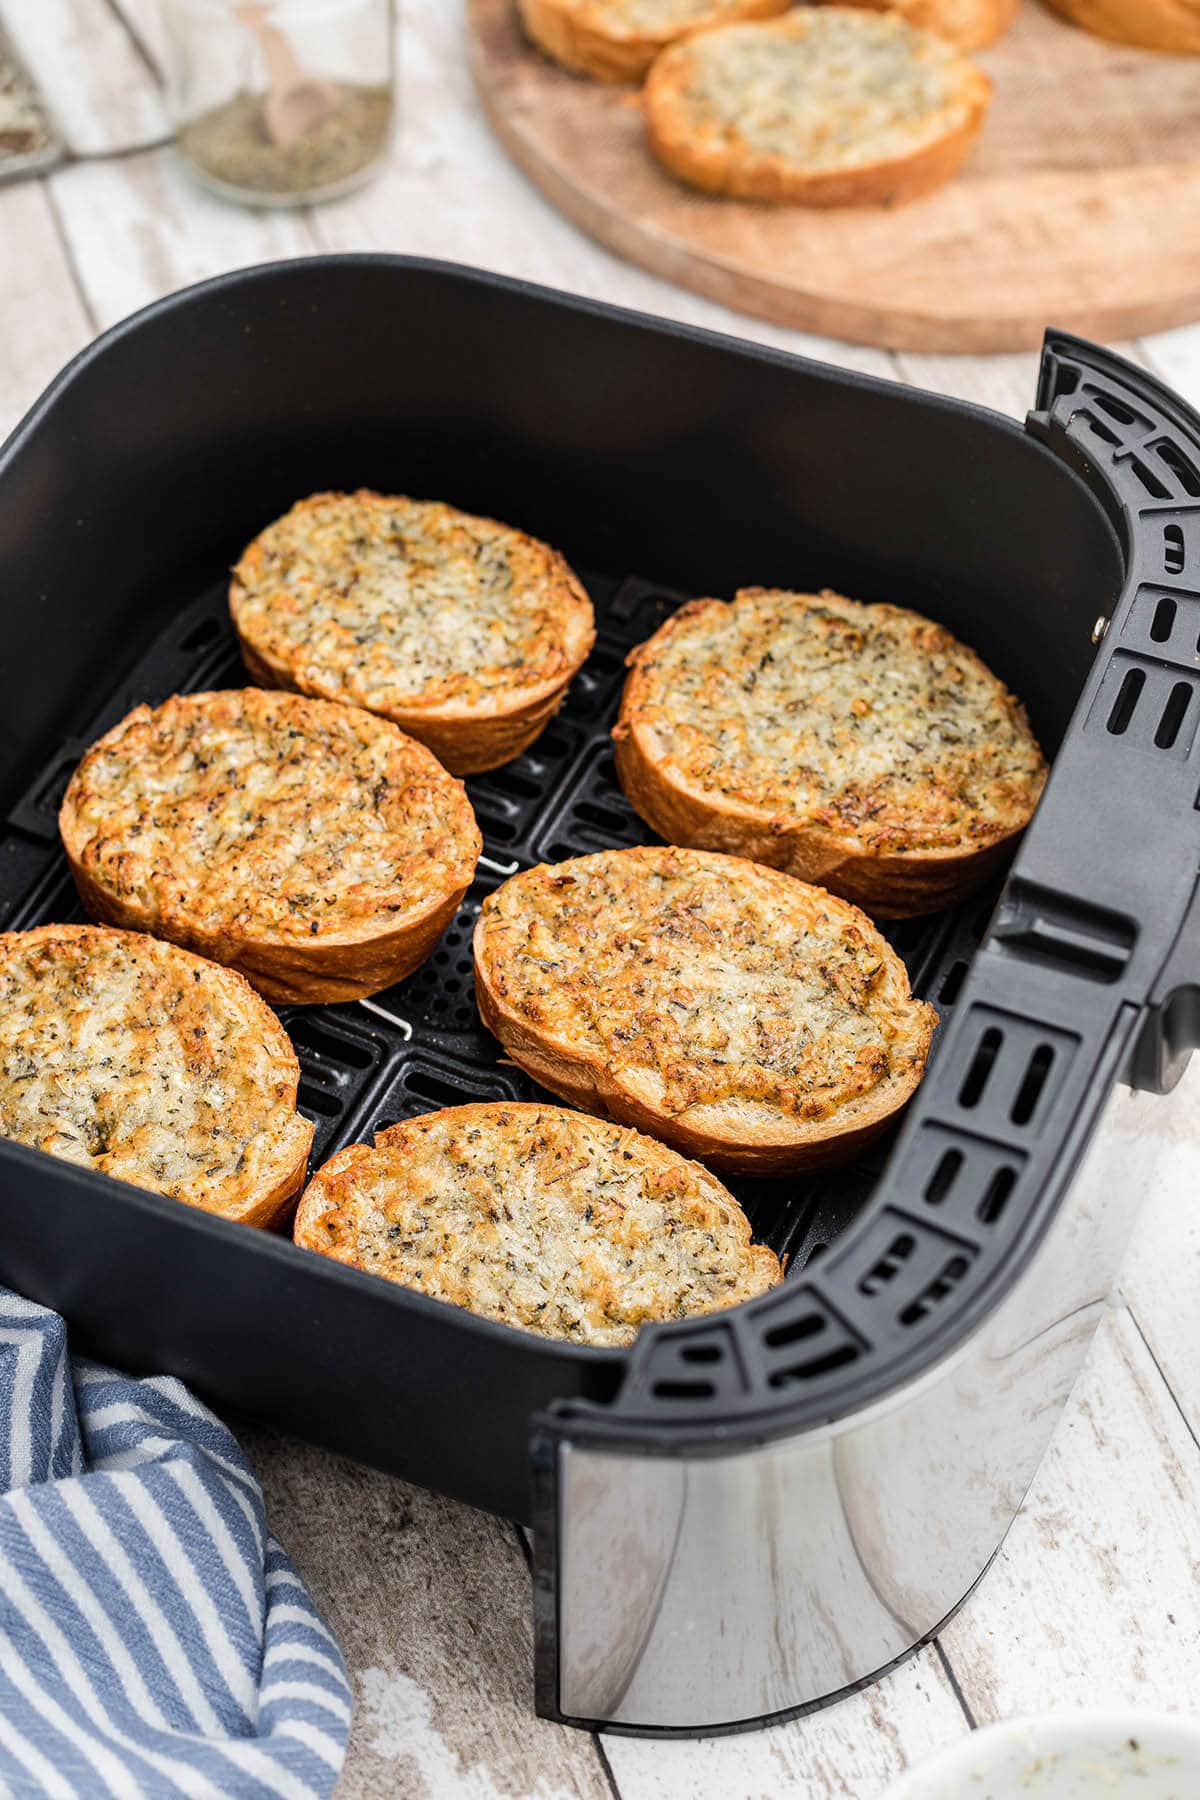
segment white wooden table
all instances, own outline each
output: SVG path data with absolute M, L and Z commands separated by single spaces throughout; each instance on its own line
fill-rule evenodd
M 358 1698 L 344 1797 L 438 1796 L 438 1800 L 668 1800 L 770 1800 L 781 1794 L 875 1800 L 898 1772 L 980 1723 L 1038 1708 L 1126 1703 L 1184 1709 L 1200 1702 L 1200 1071 L 1190 1078 L 1190 1130 L 1170 1145 L 1162 1186 L 1145 1215 L 1114 1306 L 1041 1474 L 989 1578 L 940 1639 L 874 1689 L 806 1720 L 748 1737 L 690 1743 L 588 1737 L 537 1721 L 532 1714 L 529 1576 L 523 1543 L 515 1528 L 364 1469 L 255 1431 L 244 1434 L 262 1478 L 274 1529 L 298 1561 L 347 1653 Z M 453 258 L 798 350 L 875 374 L 955 393 L 1018 415 L 1032 402 L 1036 359 L 899 357 L 796 336 L 734 316 L 620 264 L 553 213 L 504 159 L 481 120 L 464 66 L 456 0 L 402 0 L 402 128 L 388 172 L 361 195 L 317 211 L 263 216 L 221 205 L 194 189 L 175 165 L 153 68 L 158 0 L 0 0 L 0 14 L 54 103 L 74 159 L 44 181 L 0 188 L 0 436 L 64 362 L 96 332 L 170 289 L 236 266 L 320 250 L 399 250 Z M 1200 326 L 1123 347 L 1200 402 Z

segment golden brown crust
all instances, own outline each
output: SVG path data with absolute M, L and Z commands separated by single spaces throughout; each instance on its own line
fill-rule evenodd
M 1200 54 L 1200 0 L 1049 0 L 1049 4 L 1071 22 L 1108 40 L 1160 51 L 1187 54 Z
M 566 68 L 602 81 L 633 83 L 642 81 L 664 47 L 699 31 L 734 22 L 773 17 L 787 10 L 792 0 L 659 0 L 653 9 L 629 0 L 518 0 L 525 31 L 537 46 Z
M 456 775 L 474 774 L 510 761 L 533 741 L 556 711 L 595 640 L 593 611 L 587 593 L 559 552 L 511 527 L 439 504 L 361 490 L 353 494 L 325 493 L 301 501 L 251 542 L 232 574 L 230 607 L 248 668 L 257 682 L 366 708 L 395 723 L 423 743 Z
M 355 707 L 253 689 L 174 697 L 156 709 L 139 706 L 86 753 L 67 788 L 59 820 L 64 847 L 84 905 L 93 918 L 164 937 L 242 972 L 272 1002 L 312 1003 L 360 998 L 400 981 L 431 954 L 472 880 L 482 841 L 464 790 L 425 748 L 390 723 Z
M 551 1091 L 591 1111 L 631 1124 L 727 1172 L 782 1174 L 833 1166 L 856 1154 L 906 1104 L 922 1078 L 936 1018 L 932 1008 L 912 998 L 904 965 L 862 912 L 824 891 L 743 859 L 674 848 L 648 847 L 602 853 L 520 873 L 485 900 L 475 932 L 476 989 L 481 1016 L 511 1058 Z
M 995 42 L 1010 28 L 1016 17 L 1018 0 L 815 0 L 816 4 L 840 3 L 880 11 L 896 10 L 914 26 L 937 33 L 966 53 L 982 50 Z
M 0 935 L 0 1135 L 240 1223 L 265 1227 L 281 1222 L 304 1180 L 314 1127 L 296 1112 L 300 1068 L 289 1039 L 273 1013 L 240 975 L 153 938 L 99 927 L 52 925 Z
M 922 615 L 886 605 L 863 605 L 831 593 L 799 595 L 779 590 L 745 589 L 730 603 L 710 599 L 685 605 L 633 654 L 615 734 L 618 778 L 638 814 L 669 842 L 739 854 L 832 890 L 880 917 L 903 917 L 938 910 L 974 892 L 999 865 L 1037 806 L 1047 770 L 1022 708 L 975 654 Z
M 749 1222 L 731 1194 L 708 1171 L 633 1130 L 547 1105 L 475 1104 L 423 1115 L 342 1150 L 316 1174 L 299 1204 L 294 1229 L 295 1243 L 508 1325 L 584 1344 L 608 1346 L 630 1343 L 643 1323 L 712 1312 L 762 1294 L 781 1279 L 779 1261 L 768 1248 L 752 1244 Z
M 898 15 L 833 5 L 798 9 L 766 24 L 720 28 L 674 46 L 656 60 L 645 85 L 645 111 L 650 150 L 674 175 L 705 192 L 761 201 L 819 206 L 896 205 L 930 192 L 956 173 L 981 131 L 991 100 L 991 81 L 939 36 L 918 30 Z

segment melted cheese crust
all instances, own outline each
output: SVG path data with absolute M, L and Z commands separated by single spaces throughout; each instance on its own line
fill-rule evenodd
M 88 876 L 119 900 L 135 900 L 168 935 L 178 926 L 220 942 L 320 942 L 399 926 L 468 887 L 483 844 L 465 790 L 427 750 L 393 725 L 357 708 L 250 689 L 173 697 L 155 710 L 141 705 L 86 753 L 70 783 L 63 804 L 63 834 Z
M 0 935 L 0 1135 L 215 1213 L 235 1215 L 306 1155 L 313 1127 L 294 1112 L 300 1071 L 290 1043 L 276 1017 L 240 976 L 168 944 L 134 934 L 93 927 L 50 926 Z
M 385 713 L 443 709 L 467 712 L 523 703 L 534 692 L 568 680 L 585 658 L 594 639 L 592 603 L 568 565 L 556 551 L 510 527 L 439 504 L 364 492 L 319 494 L 300 502 L 253 541 L 234 570 L 230 601 L 236 627 L 246 643 L 269 663 L 283 668 L 299 689 Z
M 947 41 L 911 26 L 901 15 L 834 7 L 811 10 L 800 6 L 775 22 L 730 26 L 692 38 L 672 49 L 657 69 L 648 99 L 670 112 L 670 133 L 684 135 L 698 147 L 763 157 L 809 171 L 853 169 L 904 158 L 971 126 L 977 114 L 982 79 Z
M 593 1345 L 627 1345 L 643 1323 L 710 1312 L 765 1292 L 781 1278 L 774 1253 L 750 1242 L 750 1225 L 731 1194 L 710 1173 L 637 1131 L 553 1107 L 532 1105 L 471 1105 L 426 1115 L 380 1133 L 373 1146 L 352 1145 L 319 1171 L 302 1198 L 294 1229 L 297 1243 L 500 1322 L 545 1335 Z
M 784 874 L 730 856 L 650 846 L 587 856 L 515 875 L 484 903 L 476 935 L 476 956 L 494 992 L 540 1039 L 599 1059 L 617 1079 L 650 1076 L 658 1109 L 676 1118 L 694 1107 L 729 1101 L 767 1107 L 805 1122 L 831 1121 L 924 1063 L 935 1018 L 932 1009 L 911 999 L 904 965 L 858 908 Z
M 748 588 L 729 603 L 713 600 L 686 605 L 633 655 L 619 730 L 638 728 L 651 740 L 655 760 L 696 795 L 722 797 L 790 825 L 818 826 L 875 853 L 987 847 L 1027 825 L 1045 783 L 1047 768 L 1022 707 L 977 657 L 941 627 L 918 614 L 887 605 L 863 605 L 827 591 L 817 596 Z
M 662 37 L 666 42 L 676 34 L 710 23 L 719 24 L 725 16 L 744 12 L 745 0 L 568 0 L 565 9 L 587 28 L 613 38 Z

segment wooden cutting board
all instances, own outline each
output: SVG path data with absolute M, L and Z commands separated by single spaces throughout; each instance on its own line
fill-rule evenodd
M 963 173 L 936 194 L 902 208 L 819 211 L 708 198 L 678 185 L 645 152 L 638 94 L 571 76 L 530 48 L 521 33 L 514 0 L 466 0 L 468 44 L 474 78 L 491 124 L 521 167 L 561 210 L 620 255 L 705 296 L 783 325 L 898 350 L 984 352 L 1034 347 L 1048 323 L 1104 340 L 1138 335 L 1200 318 L 1200 60 L 1125 49 L 1092 38 L 1028 0 L 1010 36 L 978 59 L 996 83 L 996 99 L 981 142 Z

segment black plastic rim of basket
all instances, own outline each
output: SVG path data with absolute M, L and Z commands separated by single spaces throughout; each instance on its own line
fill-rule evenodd
M 1181 943 L 1180 979 L 1192 980 L 1192 913 L 1200 851 L 1197 779 L 1200 692 L 1200 419 L 1150 375 L 1076 338 L 1049 334 L 1031 430 L 1091 488 L 1107 512 L 1124 548 L 1126 576 L 1037 818 L 1027 834 L 984 939 L 965 972 L 940 1052 L 910 1109 L 885 1172 L 857 1218 L 821 1257 L 767 1297 L 709 1320 L 645 1327 L 625 1359 L 625 1376 L 612 1403 L 568 1402 L 532 1425 L 535 1464 L 562 1436 L 683 1454 L 802 1431 L 870 1405 L 951 1353 L 997 1303 L 1028 1260 L 1051 1218 L 1114 1079 L 1135 1069 L 1163 1069 L 1171 993 L 1160 992 L 1163 968 Z M 238 271 L 173 295 L 114 327 L 67 366 L 0 452 L 0 467 L 75 376 L 115 340 L 202 292 L 225 292 L 311 263 L 437 272 L 789 368 L 804 359 L 496 276 L 406 257 L 331 256 Z M 1111 846 L 1145 839 L 1149 825 L 1159 854 L 1115 902 Z M 81 746 L 70 744 L 15 810 L 42 804 Z M 507 1329 L 464 1313 L 459 1327 L 484 1341 Z M 396 1288 L 394 1304 L 420 1311 L 436 1303 Z M 238 1229 L 201 1215 L 190 1222 L 198 1232 Z M 326 1279 L 354 1283 L 372 1278 L 331 1266 Z M 972 416 L 979 409 L 932 396 L 929 403 Z M 877 386 L 869 377 L 846 373 L 847 386 Z M 304 1254 L 272 1242 L 267 1257 Z M 1170 1044 L 1176 1071 L 1188 1044 Z M 33 1153 L 1 1145 L 19 1163 Z

